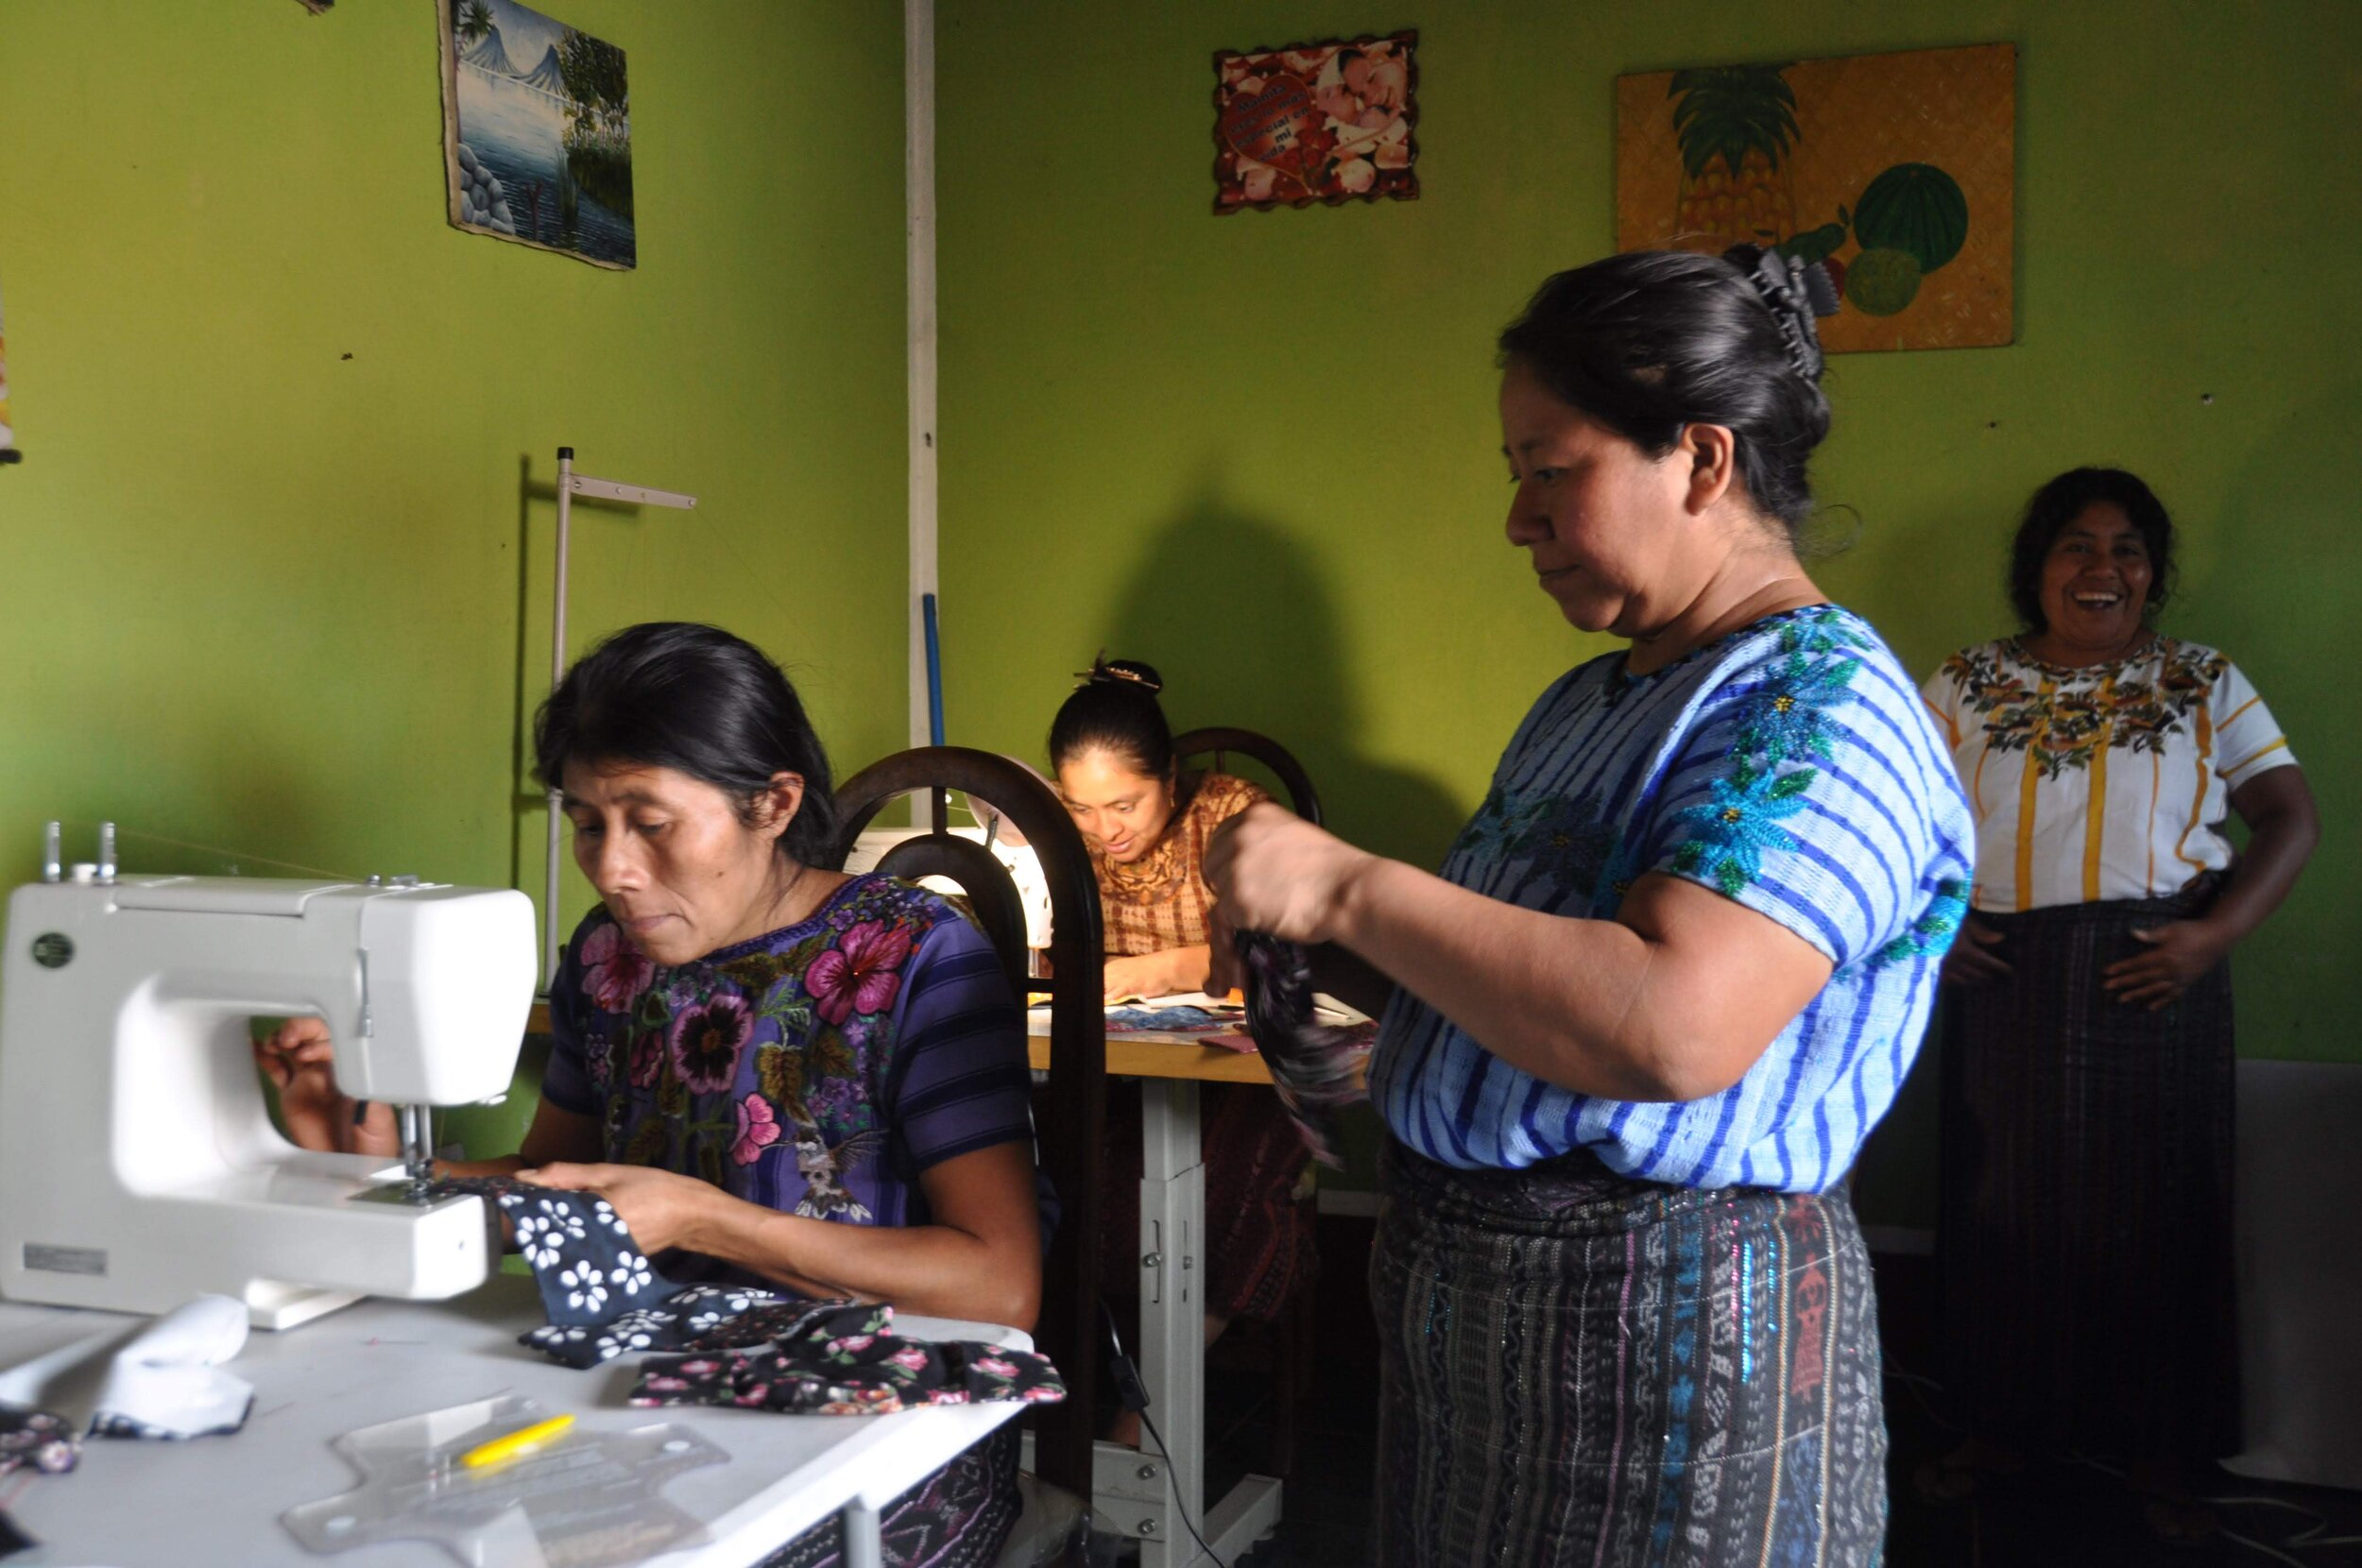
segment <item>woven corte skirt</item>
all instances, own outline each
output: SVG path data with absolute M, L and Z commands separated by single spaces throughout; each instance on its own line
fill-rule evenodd
M 1723 1568 L 1766 1563 L 1857 1568 L 1877 1561 L 1886 1517 L 1885 1442 L 1873 1278 L 1857 1226 L 1844 1196 L 1672 1187 L 1619 1177 L 1584 1154 L 1522 1172 L 1452 1170 L 1394 1146 L 1388 1150 L 1387 1202 L 1370 1269 L 1382 1365 L 1377 1561 L 1395 1567 Z
M 2189 916 L 2203 905 L 2203 888 L 2179 899 L 2105 902 L 1980 917 L 2005 933 L 1998 952 L 2014 971 L 2006 980 L 1949 990 L 1944 1019 L 1940 1265 L 1945 1302 L 1946 1392 L 1963 1424 L 1979 1436 L 2019 1449 L 2133 1460 L 2206 1460 L 2240 1447 L 2232 1200 L 2234 1065 L 2229 965 L 2219 965 L 2161 1012 L 2125 1004 L 2101 988 L 2105 965 L 2145 950 L 2130 931 Z

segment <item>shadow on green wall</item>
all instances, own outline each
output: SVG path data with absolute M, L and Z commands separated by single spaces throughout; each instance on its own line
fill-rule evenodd
M 1462 824 L 1463 812 L 1441 780 L 1368 754 L 1366 707 L 1354 673 L 1392 667 L 1393 659 L 1349 659 L 1328 587 L 1310 554 L 1286 526 L 1219 501 L 1209 484 L 1159 528 L 1104 623 L 1104 641 L 1110 654 L 1150 660 L 1165 677 L 1165 705 L 1176 729 L 1207 724 L 1240 725 L 1269 734 L 1299 757 L 1321 793 L 1331 830 L 1380 853 L 1432 865 Z
M 2352 681 L 2332 673 L 2346 667 L 2353 641 L 2354 585 L 2362 580 L 2362 531 L 2356 528 L 2351 464 L 2321 459 L 2350 451 L 2362 420 L 2362 383 L 2353 383 L 2302 406 L 2275 425 L 2233 471 L 2216 517 L 2198 518 L 2161 483 L 2161 493 L 2181 525 L 2195 524 L 2207 548 L 2203 561 L 2183 564 L 2182 588 L 2165 622 L 2167 630 L 2217 646 L 2246 672 L 2273 712 L 2321 806 L 2322 840 L 2289 898 L 2233 956 L 2239 998 L 2238 1049 L 2244 1058 L 2350 1060 L 2351 1036 L 2344 1026 L 2340 986 L 2322 984 L 2321 955 L 2362 952 L 2362 911 L 2348 892 L 2362 874 L 2362 858 L 2343 810 L 2362 764 Z
M 1368 754 L 1365 698 L 1349 671 L 1392 669 L 1396 656 L 1348 660 L 1331 591 L 1312 556 L 1284 525 L 1226 504 L 1209 484 L 1159 528 L 1104 624 L 1109 654 L 1147 659 L 1164 675 L 1166 708 L 1177 729 L 1206 724 L 1240 725 L 1271 735 L 1298 756 L 1322 796 L 1328 827 L 1353 843 L 1416 864 L 1434 865 L 1463 821 L 1464 811 L 1440 779 Z M 1340 1128 L 1346 1170 L 1323 1176 L 1324 1185 L 1364 1191 L 1376 1186 L 1378 1123 L 1359 1106 Z

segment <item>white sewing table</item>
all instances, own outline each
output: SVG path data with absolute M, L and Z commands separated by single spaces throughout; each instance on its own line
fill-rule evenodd
M 239 1433 L 177 1442 L 91 1439 L 72 1474 L 0 1480 L 9 1511 L 42 1545 L 9 1560 L 9 1567 L 152 1568 L 451 1568 L 455 1560 L 431 1541 L 385 1542 L 322 1557 L 307 1550 L 279 1523 L 282 1510 L 351 1489 L 360 1479 L 328 1441 L 353 1429 L 507 1392 L 576 1416 L 575 1432 L 611 1432 L 666 1421 L 689 1427 L 730 1455 L 729 1462 L 689 1471 L 666 1483 L 661 1495 L 707 1525 L 708 1541 L 647 1559 L 665 1568 L 745 1568 L 835 1512 L 846 1517 L 847 1568 L 876 1563 L 878 1510 L 1026 1406 L 1019 1403 L 930 1408 L 874 1418 L 808 1416 L 703 1406 L 636 1409 L 623 1403 L 634 1378 L 629 1356 L 586 1372 L 561 1366 L 516 1343 L 517 1335 L 546 1321 L 531 1279 L 500 1273 L 475 1291 L 445 1303 L 363 1302 L 284 1333 L 255 1332 L 229 1369 L 256 1387 L 254 1409 Z M 13 1365 L 105 1326 L 112 1315 L 0 1303 L 0 1366 Z M 897 1328 L 920 1338 L 985 1339 L 1030 1349 L 1030 1338 L 1011 1329 L 898 1315 Z
M 1278 1525 L 1283 1484 L 1275 1477 L 1249 1474 L 1208 1508 L 1204 1504 L 1204 1385 L 1205 1179 L 1200 1138 L 1199 1084 L 1207 1081 L 1271 1084 L 1261 1056 L 1206 1044 L 1195 1036 L 1140 1031 L 1108 1034 L 1104 1067 L 1109 1077 L 1138 1080 L 1143 1099 L 1140 1324 L 1133 1353 L 1150 1398 L 1148 1412 L 1170 1450 L 1171 1465 L 1164 1464 L 1143 1428 L 1140 1450 L 1103 1440 L 1093 1453 L 1093 1526 L 1138 1541 L 1140 1568 L 1190 1568 L 1207 1559 L 1177 1511 L 1186 1510 L 1223 1563 L 1235 1563 Z M 1048 1067 L 1048 1009 L 1029 1011 L 1032 1065 Z

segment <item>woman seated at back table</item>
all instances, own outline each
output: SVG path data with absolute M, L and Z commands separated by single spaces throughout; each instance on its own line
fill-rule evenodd
M 949 902 L 911 883 L 819 868 L 836 825 L 829 764 L 794 689 L 765 654 L 712 626 L 652 622 L 618 632 L 575 665 L 536 718 L 537 777 L 561 787 L 577 862 L 603 900 L 579 925 L 552 987 L 553 1051 L 535 1115 L 517 1155 L 437 1166 L 442 1174 L 496 1174 L 606 1197 L 661 1271 L 677 1281 L 733 1280 L 826 1297 L 887 1301 L 912 1312 L 1031 1327 L 1039 1305 L 1041 1255 L 1022 1020 L 988 939 Z M 889 1559 L 939 1564 L 992 1562 L 1015 1518 L 1016 1428 L 1010 1424 L 896 1503 L 884 1524 Z M 333 1045 L 320 1019 L 298 1019 L 257 1048 L 291 1138 L 305 1147 L 393 1155 L 399 1144 L 389 1108 L 371 1105 L 359 1124 L 332 1079 Z M 833 1526 L 798 1541 L 782 1562 L 823 1561 Z
M 1207 982 L 1211 951 L 1207 920 L 1214 896 L 1202 873 L 1206 843 L 1219 824 L 1269 796 L 1253 783 L 1217 773 L 1180 774 L 1155 668 L 1136 661 L 1101 659 L 1061 707 L 1051 730 L 1050 750 L 1059 793 L 1086 839 L 1100 888 L 1107 998 L 1202 991 Z M 1201 1090 L 1208 1270 L 1207 1337 L 1209 1343 L 1235 1317 L 1274 1320 L 1313 1267 L 1311 1239 L 1293 1194 L 1308 1164 L 1307 1152 L 1275 1096 L 1258 1084 L 1207 1083 Z M 1138 1185 L 1142 1150 L 1141 1110 L 1136 1094 L 1109 1096 L 1104 1167 L 1109 1182 L 1103 1229 L 1103 1275 L 1112 1295 L 1136 1296 L 1139 1270 Z M 1127 1414 L 1114 1430 L 1118 1440 L 1133 1442 L 1136 1418 Z

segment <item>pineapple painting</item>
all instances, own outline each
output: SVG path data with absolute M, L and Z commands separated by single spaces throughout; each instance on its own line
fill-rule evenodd
M 1770 247 L 1795 232 L 1795 203 L 1784 161 L 1797 133 L 1794 94 L 1783 77 L 1782 65 L 1737 65 L 1673 72 L 1668 90 L 1682 167 L 1676 223 L 1686 248 L 1722 250 L 1741 242 Z
M 1706 65 L 1617 79 L 1617 248 L 1666 248 L 1716 253 L 1748 243 L 1824 265 L 1841 291 L 1845 307 L 1820 326 L 1828 352 L 2006 344 L 2013 340 L 2015 47 L 2000 44 L 1777 63 Z

